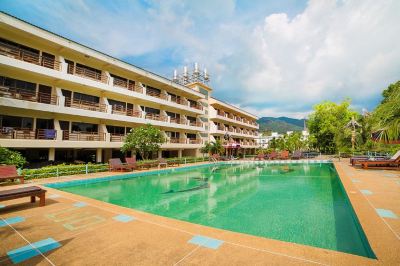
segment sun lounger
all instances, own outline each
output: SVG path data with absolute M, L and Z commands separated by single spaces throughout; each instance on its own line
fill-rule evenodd
M 284 160 L 289 159 L 289 151 L 285 150 L 283 151 L 279 154 L 279 159 L 280 159 Z
M 363 161 L 376 160 L 386 160 L 390 159 L 389 157 L 385 156 L 370 156 L 364 155 L 366 156 L 355 156 L 350 158 L 350 164 L 353 166 L 359 164 Z
M 132 170 L 137 169 L 137 163 L 136 158 L 132 157 L 127 157 L 125 158 L 126 164 L 126 166 L 131 168 Z
M 278 157 L 278 153 L 276 151 L 272 151 L 269 155 L 268 153 L 268 160 L 273 160 L 277 158 Z
M 298 150 L 296 151 L 294 151 L 291 157 L 292 160 L 297 160 L 302 158 L 302 152 Z
M 1 165 L 0 168 L 0 181 L 7 180 L 12 180 L 19 179 L 20 181 L 20 183 L 24 183 L 24 176 L 18 175 L 17 170 L 15 165 Z
M 397 151 L 395 155 L 393 155 L 390 159 L 386 160 L 373 160 L 359 161 L 359 164 L 360 162 L 362 168 L 366 169 L 370 168 L 385 169 L 396 169 L 400 170 L 400 150 L 398 151 Z
M 167 168 L 168 164 L 165 158 L 160 158 L 157 160 L 158 166 L 160 169 L 162 165 L 163 166 L 166 168 Z
M 112 171 L 132 171 L 133 169 L 133 168 L 127 165 L 123 164 L 119 158 L 111 158 L 113 159 L 109 159 L 109 170 Z
M 45 206 L 45 196 L 46 190 L 36 186 L 30 186 L 32 187 L 27 187 L 15 189 L 0 191 L 0 201 L 3 201 L 15 199 L 26 197 L 30 197 L 31 199 L 31 203 L 33 203 L 36 201 L 36 197 L 39 197 L 40 201 L 39 202 L 39 206 Z
M 265 155 L 263 154 L 258 154 L 255 158 L 254 156 L 254 160 L 259 160 L 260 161 L 265 159 Z

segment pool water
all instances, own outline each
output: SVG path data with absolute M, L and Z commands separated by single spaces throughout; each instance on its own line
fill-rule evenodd
M 130 178 L 100 182 L 65 186 L 58 189 L 118 205 L 176 219 L 242 233 L 350 253 L 371 258 L 375 258 L 338 177 L 332 163 L 276 164 L 253 163 L 255 164 L 231 164 L 209 165 L 173 171 L 159 171 L 154 174 L 145 176 L 134 176 Z

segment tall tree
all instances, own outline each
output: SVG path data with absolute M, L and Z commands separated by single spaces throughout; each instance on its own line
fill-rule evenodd
M 316 146 L 320 151 L 328 153 L 333 153 L 337 151 L 339 147 L 351 145 L 351 130 L 345 130 L 347 122 L 354 116 L 358 118 L 358 114 L 350 109 L 350 100 L 346 100 L 339 104 L 327 101 L 321 103 L 314 106 L 314 112 L 309 117 L 307 124 L 310 132 L 316 139 Z
M 383 91 L 382 95 L 384 97 L 380 105 L 373 111 L 372 116 L 373 130 L 379 133 L 379 139 L 385 142 L 397 141 L 400 140 L 400 81 L 397 81 L 396 83 L 389 85 L 389 87 Z
M 125 153 L 131 151 L 135 153 L 139 153 L 143 159 L 148 159 L 151 154 L 158 151 L 165 140 L 163 135 L 161 131 L 157 128 L 149 124 L 131 130 L 127 135 L 124 143 L 121 149 L 121 151 Z

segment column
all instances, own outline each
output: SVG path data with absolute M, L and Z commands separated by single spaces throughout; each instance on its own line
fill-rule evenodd
M 178 150 L 178 158 L 181 158 L 182 156 L 182 150 Z
M 158 158 L 162 158 L 162 151 L 160 149 L 158 152 Z
M 48 156 L 48 160 L 51 161 L 55 161 L 55 148 L 49 148 Z
M 102 161 L 102 148 L 97 148 L 96 151 L 96 161 L 97 163 L 101 163 Z

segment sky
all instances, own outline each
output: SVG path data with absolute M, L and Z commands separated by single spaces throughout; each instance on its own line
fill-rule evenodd
M 264 116 L 304 118 L 311 112 L 314 105 L 325 100 L 337 102 L 350 98 L 354 109 L 361 111 L 365 109 L 371 111 L 381 101 L 381 92 L 390 84 L 400 79 L 400 0 L 309 0 L 254 0 L 250 1 L 218 0 L 158 0 L 140 0 L 136 1 L 124 0 L 107 1 L 85 0 L 34 0 L 0 0 L 0 10 L 100 51 L 171 79 L 175 68 L 182 74 L 184 65 L 191 69 L 196 62 L 210 73 L 214 97 L 242 108 L 260 117 Z

